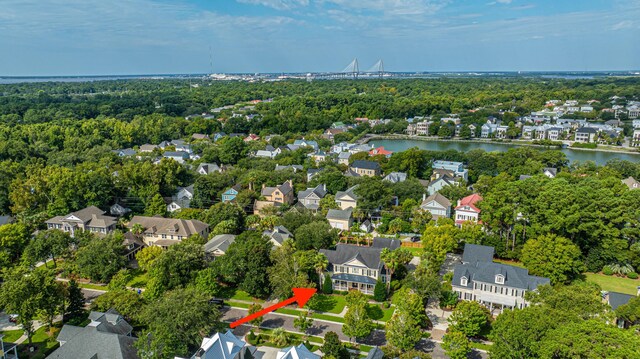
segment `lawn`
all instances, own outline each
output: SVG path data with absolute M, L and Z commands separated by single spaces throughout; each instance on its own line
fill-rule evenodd
M 415 256 L 421 256 L 423 252 L 423 248 L 421 247 L 401 247 L 408 250 Z
M 3 340 L 5 342 L 15 343 L 23 334 L 25 332 L 22 330 L 11 330 L 9 331 L 4 331 L 0 332 L 0 334 L 4 335 Z
M 522 262 L 515 261 L 502 259 L 494 259 L 493 261 L 497 263 L 501 263 L 504 264 L 518 267 L 522 268 L 526 268 L 525 267 L 522 263 Z
M 29 352 L 27 341 L 26 341 L 18 347 L 20 358 L 38 359 L 42 359 L 44 358 L 59 346 L 59 344 L 55 339 L 61 328 L 54 327 L 52 335 L 48 332 L 46 327 L 42 327 L 37 330 L 32 337 L 32 343 L 36 348 L 34 352 Z
M 312 297 L 312 299 L 308 302 L 307 307 L 315 311 L 336 314 L 340 314 L 343 310 L 346 305 L 346 301 L 344 295 L 333 295 L 317 294 Z
M 483 350 L 486 351 L 490 350 L 491 346 L 492 345 L 481 343 L 471 341 L 470 344 L 471 347 L 477 349 Z
M 135 269 L 130 271 L 131 279 L 127 284 L 128 287 L 137 288 L 145 288 L 147 284 L 148 280 L 147 272 L 145 272 L 140 269 Z
M 107 286 L 103 285 L 93 284 L 86 283 L 82 283 L 78 282 L 78 286 L 81 288 L 97 290 L 104 291 L 108 291 L 108 290 Z
M 613 276 L 607 276 L 602 274 L 592 273 L 585 273 L 586 280 L 598 284 L 603 290 L 624 293 L 633 295 L 637 295 L 637 288 L 640 284 L 640 280 L 636 280 L 632 279 Z

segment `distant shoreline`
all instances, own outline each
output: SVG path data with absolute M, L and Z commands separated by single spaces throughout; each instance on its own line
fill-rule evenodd
M 481 139 L 471 139 L 467 140 L 463 139 L 445 139 L 437 137 L 427 136 L 396 135 L 368 135 L 360 140 L 361 143 L 367 143 L 374 140 L 414 140 L 428 142 L 450 142 L 473 143 L 490 144 L 512 146 L 525 146 L 539 148 L 560 150 L 561 149 L 566 149 L 580 151 L 617 153 L 635 155 L 640 155 L 640 151 L 631 151 L 625 148 L 616 149 L 599 147 L 594 149 L 573 147 L 569 146 L 560 148 L 561 147 L 534 144 L 526 141 L 517 140 L 503 141 L 496 141 L 489 139 L 485 140 Z

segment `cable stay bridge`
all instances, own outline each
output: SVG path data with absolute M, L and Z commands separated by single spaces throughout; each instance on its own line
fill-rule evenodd
M 390 76 L 392 75 L 389 73 L 385 73 L 384 67 L 384 63 L 382 59 L 379 60 L 372 66 L 365 71 L 360 70 L 358 59 L 354 58 L 342 71 L 338 72 L 311 73 L 307 74 L 307 80 L 318 79 L 344 79 L 351 78 L 355 79 L 362 78 L 380 78 Z

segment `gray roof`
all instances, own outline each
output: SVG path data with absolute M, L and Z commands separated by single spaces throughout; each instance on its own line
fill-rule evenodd
M 188 154 L 187 152 L 179 151 L 167 151 L 163 153 L 163 157 L 175 157 L 188 158 Z
M 550 283 L 550 279 L 529 275 L 527 269 L 493 262 L 477 262 L 473 264 L 470 263 L 457 265 L 454 269 L 454 274 L 452 283 L 456 286 L 461 286 L 460 280 L 464 275 L 468 280 L 466 288 L 473 288 L 473 282 L 495 283 L 495 279 L 496 275 L 500 274 L 504 276 L 504 285 L 508 287 L 529 290 L 533 290 L 541 285 Z
M 627 178 L 623 180 L 622 179 L 622 183 L 628 186 L 630 190 L 631 189 L 635 189 L 640 187 L 640 183 L 632 177 L 631 176 Z M 0 223 L 1 224 L 2 224 L 1 220 Z
M 608 303 L 611 307 L 614 311 L 615 310 L 620 306 L 628 303 L 631 299 L 635 297 L 635 296 L 627 294 L 615 292 L 609 292 L 608 295 Z
M 389 181 L 389 182 L 393 183 L 397 183 L 406 181 L 407 177 L 407 174 L 402 172 L 392 172 L 385 176 L 383 180 Z
M 340 152 L 338 156 L 338 159 L 343 159 L 348 160 L 350 158 L 351 154 L 350 152 Z
M 295 172 L 296 172 L 299 170 L 303 170 L 303 166 L 301 165 L 276 165 L 275 170 L 277 171 L 291 169 Z
M 378 347 L 376 345 L 376 347 L 371 349 L 368 354 L 366 358 L 367 359 L 383 359 L 384 354 L 382 350 Z
M 468 263 L 473 264 L 477 262 L 492 262 L 494 254 L 494 247 L 472 244 L 466 243 L 464 249 L 462 263 Z
M 13 217 L 7 215 L 4 215 L 0 216 L 0 226 L 3 225 L 8 224 L 13 222 Z
M 575 132 L 578 133 L 586 133 L 593 134 L 597 133 L 597 129 L 589 127 L 581 127 Z
M 543 172 L 548 172 L 552 174 L 554 176 L 556 176 L 557 172 L 557 169 L 552 167 L 548 167 L 543 169 Z
M 351 218 L 352 214 L 352 210 L 350 209 L 346 210 L 330 209 L 327 214 L 326 217 L 327 219 L 340 220 L 348 220 Z
M 121 315 L 113 309 L 109 309 L 107 312 L 103 313 L 94 311 L 90 312 L 89 318 L 92 322 L 99 323 L 96 327 L 102 332 L 106 332 L 114 334 L 126 335 L 130 334 L 132 330 L 132 326 L 127 323 Z
M 442 207 L 447 208 L 451 207 L 451 202 L 444 196 L 437 192 L 436 192 L 425 199 L 422 203 L 423 206 L 432 201 L 434 201 L 441 205 Z
M 352 163 L 350 167 L 353 168 L 360 168 L 372 170 L 379 170 L 380 166 L 378 162 L 372 161 L 361 160 L 357 160 Z
M 74 222 L 76 223 L 81 222 L 89 227 L 106 228 L 115 224 L 116 222 L 116 218 L 104 215 L 105 211 L 103 211 L 97 207 L 93 206 L 90 206 L 78 211 L 72 212 L 65 216 L 59 216 L 49 219 L 44 223 L 52 223 L 57 224 L 65 222 Z M 78 218 L 80 221 L 68 218 L 72 216 Z
M 209 174 L 213 172 L 218 172 L 221 170 L 219 166 L 217 164 L 213 163 L 202 163 L 198 166 L 197 171 L 198 173 L 202 168 L 206 174 Z
M 281 244 L 287 239 L 291 237 L 293 237 L 293 235 L 286 227 L 279 225 L 280 226 L 275 226 L 273 230 L 271 231 L 264 231 L 263 234 L 264 235 L 271 239 L 275 240 L 277 243 Z
M 298 192 L 298 200 L 303 199 L 301 198 L 306 198 L 312 194 L 312 193 L 316 195 L 319 198 L 324 198 L 324 197 L 327 193 L 326 189 L 326 185 L 322 184 L 321 184 L 313 188 L 307 188 L 306 190 Z
M 527 175 L 520 175 L 519 178 L 519 180 L 525 180 L 530 178 L 533 176 Z
M 355 186 L 349 188 L 345 191 L 338 191 L 335 196 L 336 201 L 337 200 L 339 200 L 343 197 L 348 196 L 355 199 L 358 199 L 359 196 L 355 193 L 355 191 L 358 186 L 359 185 L 355 185 Z
M 269 196 L 270 195 L 277 189 L 285 195 L 292 191 L 293 189 L 290 182 L 286 181 L 281 185 L 274 187 L 266 187 L 262 188 L 261 193 L 261 195 L 265 196 Z
M 236 235 L 228 234 L 222 234 L 215 236 L 204 245 L 204 251 L 207 253 L 213 252 L 217 249 L 223 251 L 221 252 L 226 252 L 228 248 L 235 240 Z
M 300 344 L 297 346 L 287 347 L 280 350 L 278 354 L 278 358 L 283 359 L 320 359 L 320 356 L 313 353 L 302 344 Z
M 353 282 L 368 284 L 374 285 L 376 284 L 376 280 L 370 277 L 357 275 L 353 274 L 339 273 L 338 274 L 334 274 L 330 277 L 333 279 L 343 280 Z
M 383 249 L 384 248 L 388 248 L 392 250 L 394 250 L 400 247 L 402 243 L 398 240 L 390 238 L 375 237 L 373 240 L 372 247 L 377 248 Z
M 392 249 L 401 246 L 398 240 L 391 240 L 389 243 L 391 247 L 382 247 L 383 242 L 378 242 L 381 247 L 370 247 L 358 246 L 341 243 L 337 244 L 336 250 L 329 250 L 321 249 L 320 252 L 324 254 L 332 265 L 340 265 L 348 262 L 354 259 L 357 259 L 371 269 L 380 269 L 382 264 L 380 258 L 380 254 L 383 248 L 388 248 Z

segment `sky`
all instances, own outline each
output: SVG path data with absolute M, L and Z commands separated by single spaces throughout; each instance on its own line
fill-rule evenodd
M 172 0 L 0 0 L 0 76 L 173 74 L 177 73 L 282 72 L 340 72 L 356 57 L 362 70 L 367 70 L 381 58 L 387 71 L 561 71 L 640 70 L 640 0 Z

